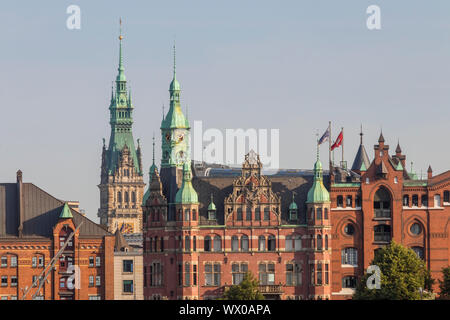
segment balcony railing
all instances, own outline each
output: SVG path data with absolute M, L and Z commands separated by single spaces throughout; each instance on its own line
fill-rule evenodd
M 389 209 L 375 209 L 375 218 L 391 218 L 391 210 Z
M 259 285 L 258 289 L 260 293 L 265 294 L 278 294 L 283 293 L 282 286 L 283 285 Z
M 391 238 L 391 234 L 389 233 L 375 233 L 374 238 L 375 241 L 378 242 L 390 242 Z

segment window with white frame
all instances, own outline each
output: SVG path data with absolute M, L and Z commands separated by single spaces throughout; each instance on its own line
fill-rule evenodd
M 348 265 L 357 266 L 357 250 L 358 249 L 349 247 L 350 248 L 346 248 L 342 249 L 341 254 L 342 261 L 342 265 Z
M 302 269 L 300 264 L 295 262 L 291 262 L 286 264 L 286 285 L 289 286 L 297 286 L 302 284 Z
M 8 266 L 8 260 L 7 256 L 2 256 L 1 259 L 1 267 L 3 268 Z
M 275 284 L 275 264 L 273 263 L 260 263 L 259 266 L 259 280 L 261 285 L 271 285 Z
M 221 268 L 220 263 L 206 263 L 205 266 L 204 270 L 205 276 L 205 285 L 208 286 L 220 286 L 220 276 Z
M 244 277 L 248 270 L 248 264 L 246 263 L 233 263 L 232 266 L 232 284 L 235 285 L 239 285 L 242 281 Z

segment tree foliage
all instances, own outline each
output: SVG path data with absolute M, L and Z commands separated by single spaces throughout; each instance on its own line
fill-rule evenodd
M 258 291 L 259 281 L 255 279 L 251 272 L 247 272 L 244 276 L 242 282 L 238 285 L 234 285 L 227 289 L 226 290 L 223 297 L 224 300 L 263 300 L 264 296 Z
M 365 274 L 358 284 L 353 299 L 358 300 L 375 300 L 379 299 L 394 300 L 413 300 L 430 298 L 431 294 L 427 290 L 431 291 L 431 287 L 434 281 L 431 277 L 430 273 L 426 268 L 424 261 L 418 257 L 414 251 L 392 241 L 388 246 L 378 250 L 371 264 L 379 267 L 381 272 L 381 284 L 380 289 L 369 289 L 367 286 L 367 280 L 372 274 Z
M 447 267 L 442 269 L 443 276 L 443 280 L 440 280 L 439 278 L 440 295 L 440 299 L 443 299 L 450 300 L 450 267 Z

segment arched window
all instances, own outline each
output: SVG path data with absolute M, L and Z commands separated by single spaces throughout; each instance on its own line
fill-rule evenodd
M 215 236 L 214 239 L 214 251 L 216 251 L 217 252 L 222 250 L 221 241 L 221 237 L 219 236 Z
M 301 236 L 299 235 L 295 235 L 294 238 L 294 250 L 296 251 L 300 251 L 302 247 L 302 243 Z
M 285 244 L 285 251 L 292 251 L 293 249 L 293 247 L 292 236 L 288 235 L 287 237 L 286 235 Z
M 356 277 L 354 276 L 347 276 L 342 279 L 342 288 L 356 288 L 357 282 Z
M 149 242 L 149 251 L 152 252 L 153 250 L 153 239 L 154 238 L 150 237 Z
M 190 240 L 189 236 L 185 236 L 185 251 L 190 251 Z
M 382 224 L 374 227 L 374 239 L 375 241 L 384 242 L 390 242 L 391 238 L 391 229 L 390 225 L 386 225 Z
M 357 266 L 358 257 L 356 248 L 348 247 L 350 248 L 346 248 L 342 249 L 341 254 L 341 260 L 342 265 L 348 265 Z
M 325 250 L 328 250 L 328 235 L 325 235 Z
M 197 220 L 197 214 L 196 209 L 193 209 L 192 212 L 192 220 L 195 221 Z
M 422 195 L 421 198 L 421 205 L 427 207 L 428 205 L 428 199 L 427 195 Z
M 233 237 L 232 235 L 231 244 L 231 250 L 234 251 L 238 251 L 239 245 L 239 239 L 235 234 Z
M 117 196 L 118 202 L 121 203 L 122 203 L 122 193 L 119 191 L 118 190 Z
M 129 195 L 127 191 L 125 191 L 125 199 L 124 199 L 127 204 L 129 201 Z
M 164 250 L 164 240 L 162 236 L 160 239 L 160 247 L 162 253 Z
M 390 218 L 391 216 L 391 198 L 389 192 L 384 188 L 379 188 L 375 194 L 373 208 L 374 206 L 375 216 L 377 218 Z
M 265 251 L 266 249 L 266 245 L 265 240 L 266 242 L 265 236 L 259 236 L 258 241 L 258 245 L 259 251 Z
M 321 235 L 317 235 L 317 250 L 322 250 L 323 244 L 322 237 Z
M 443 198 L 443 202 L 445 203 L 449 203 L 450 201 L 450 193 L 447 189 L 445 192 L 444 190 Z
M 346 198 L 346 207 L 352 207 L 352 196 L 350 195 L 349 194 Z
M 210 236 L 206 236 L 204 239 L 204 251 L 208 251 L 207 252 L 211 251 L 211 238 Z
M 328 208 L 324 208 L 324 219 L 327 220 L 329 219 L 328 212 Z
M 132 202 L 135 203 L 136 201 L 136 194 L 133 190 L 132 195 Z
M 409 195 L 404 195 L 403 198 L 403 206 L 409 206 Z
M 246 208 L 246 221 L 251 221 L 252 219 L 252 215 L 251 208 L 252 207 L 248 206 Z
M 316 219 L 318 220 L 322 220 L 322 208 L 317 208 L 316 211 Z
M 437 195 L 434 195 L 434 207 L 440 207 L 441 205 L 441 196 L 439 194 L 435 194 Z
M 185 221 L 189 221 L 190 215 L 190 211 L 189 209 L 185 209 L 185 215 L 184 219 Z
M 243 208 L 239 207 L 237 209 L 237 221 L 241 221 L 243 220 L 242 209 Z
M 355 199 L 355 206 L 357 207 L 361 207 L 361 198 L 358 194 Z
M 270 219 L 270 211 L 269 207 L 265 206 L 267 207 L 264 207 L 264 221 L 269 221 Z
M 423 247 L 420 247 L 416 246 L 411 248 L 416 254 L 420 259 L 424 259 L 424 252 Z
M 260 207 L 256 207 L 255 210 L 255 219 L 256 221 L 260 221 L 261 219 L 261 214 Z
M 193 236 L 193 251 L 196 251 L 196 245 L 197 241 L 196 236 Z
M 241 238 L 241 251 L 244 251 L 245 252 L 249 250 L 249 239 L 247 235 L 243 235 Z
M 343 197 L 344 196 L 341 195 L 337 196 L 337 207 L 343 207 Z
M 271 235 L 269 235 L 268 240 L 268 251 L 275 251 L 276 247 L 276 241 L 275 236 Z
M 418 207 L 419 204 L 418 199 L 418 195 L 416 194 L 415 193 L 412 197 L 412 206 Z

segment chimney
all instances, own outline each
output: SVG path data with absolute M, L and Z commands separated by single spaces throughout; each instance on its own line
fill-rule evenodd
M 23 190 L 22 175 L 22 171 L 18 170 L 16 175 L 17 183 L 18 206 L 18 214 L 19 212 L 18 219 L 18 236 L 22 238 L 23 232 L 23 222 L 24 218 L 23 209 L 24 208 L 23 201 Z
M 430 164 L 427 171 L 428 176 L 426 177 L 429 179 L 433 178 L 432 177 L 432 169 Z

